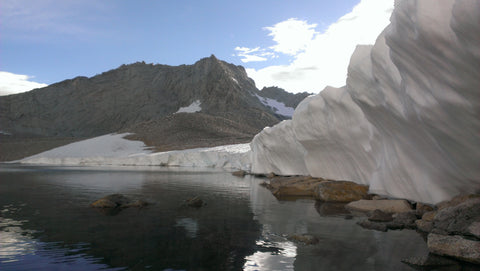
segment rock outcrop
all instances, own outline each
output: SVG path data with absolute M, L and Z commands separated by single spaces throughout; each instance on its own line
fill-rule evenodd
M 477 73 L 480 69 L 480 2 L 475 0 L 445 0 L 440 6 L 435 0 L 418 1 L 397 1 L 391 19 L 391 23 L 378 38 L 374 46 L 358 46 L 351 58 L 346 86 L 341 88 L 328 87 L 319 94 L 305 99 L 297 108 L 291 121 L 285 121 L 258 134 L 251 143 L 252 173 L 274 173 L 280 175 L 307 175 L 332 179 L 353 181 L 362 184 L 369 184 L 371 193 L 433 204 L 448 199 L 457 194 L 480 190 L 480 136 L 480 77 Z

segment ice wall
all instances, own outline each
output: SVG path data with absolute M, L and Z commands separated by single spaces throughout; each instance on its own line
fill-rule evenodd
M 328 87 L 316 96 L 307 98 L 297 108 L 291 120 L 265 130 L 256 136 L 251 144 L 252 172 L 257 173 L 272 172 L 285 175 L 303 174 L 334 179 L 344 179 L 370 185 L 370 192 L 435 204 L 459 193 L 480 191 L 480 1 L 476 0 L 406 0 L 396 1 L 390 24 L 378 38 L 374 46 L 358 46 L 351 58 L 346 86 L 339 89 Z

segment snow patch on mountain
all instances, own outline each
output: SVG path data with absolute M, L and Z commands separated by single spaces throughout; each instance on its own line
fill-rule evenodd
M 180 107 L 178 111 L 175 113 L 193 113 L 202 111 L 201 104 L 200 100 L 195 100 L 197 101 L 191 102 L 193 103 L 186 107 Z
M 291 118 L 292 117 L 295 110 L 295 109 L 291 107 L 287 107 L 285 104 L 274 99 L 263 97 L 257 94 L 255 94 L 258 99 L 265 105 L 271 108 L 277 114 L 289 117 Z

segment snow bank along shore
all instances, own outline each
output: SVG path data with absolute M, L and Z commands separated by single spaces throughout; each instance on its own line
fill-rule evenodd
M 358 46 L 351 58 L 346 86 L 337 89 L 328 87 L 319 94 L 305 99 L 295 110 L 292 120 L 284 121 L 274 127 L 265 129 L 254 138 L 251 144 L 233 145 L 214 148 L 152 153 L 139 142 L 126 141 L 122 135 L 107 135 L 104 139 L 111 142 L 106 150 L 91 148 L 98 153 L 81 153 L 91 146 L 100 146 L 102 137 L 72 144 L 21 160 L 22 163 L 77 165 L 143 165 L 188 166 L 244 169 L 256 173 L 275 173 L 281 175 L 308 175 L 339 180 L 348 180 L 371 186 L 369 192 L 434 204 L 461 193 L 480 191 L 480 75 L 480 0 L 443 0 L 440 5 L 437 0 L 397 1 L 390 24 L 378 38 L 374 46 Z
M 73 143 L 44 152 L 15 162 L 26 164 L 61 165 L 67 165 L 72 166 L 76 165 L 97 166 L 107 165 L 116 166 L 168 166 L 191 167 L 209 167 L 230 169 L 230 168 L 250 170 L 244 166 L 249 166 L 247 153 L 250 149 L 249 144 L 242 144 L 222 146 L 210 148 L 201 148 L 178 151 L 173 151 L 154 153 L 147 148 L 143 142 L 128 140 L 124 138 L 128 133 L 122 134 L 110 134 Z

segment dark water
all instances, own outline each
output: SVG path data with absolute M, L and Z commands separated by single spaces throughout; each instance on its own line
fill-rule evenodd
M 277 201 L 269 191 L 259 185 L 261 180 L 251 177 L 239 178 L 225 172 L 211 171 L 178 171 L 148 168 L 111 169 L 105 168 L 29 167 L 24 166 L 0 165 L 0 270 L 413 270 L 399 261 L 403 258 L 415 255 L 427 255 L 426 246 L 420 235 L 413 231 L 390 231 L 386 233 L 366 230 L 355 224 L 360 218 L 349 220 L 343 218 L 341 206 L 319 204 L 312 200 Z M 112 193 L 120 193 L 133 198 L 142 198 L 154 204 L 142 209 L 129 208 L 114 214 L 105 214 L 89 207 L 90 202 Z M 286 235 L 307 233 L 317 236 L 320 241 L 317 245 L 300 245 L 287 240 Z M 199 209 L 182 207 L 183 200 L 197 195 L 206 201 L 207 205 Z

